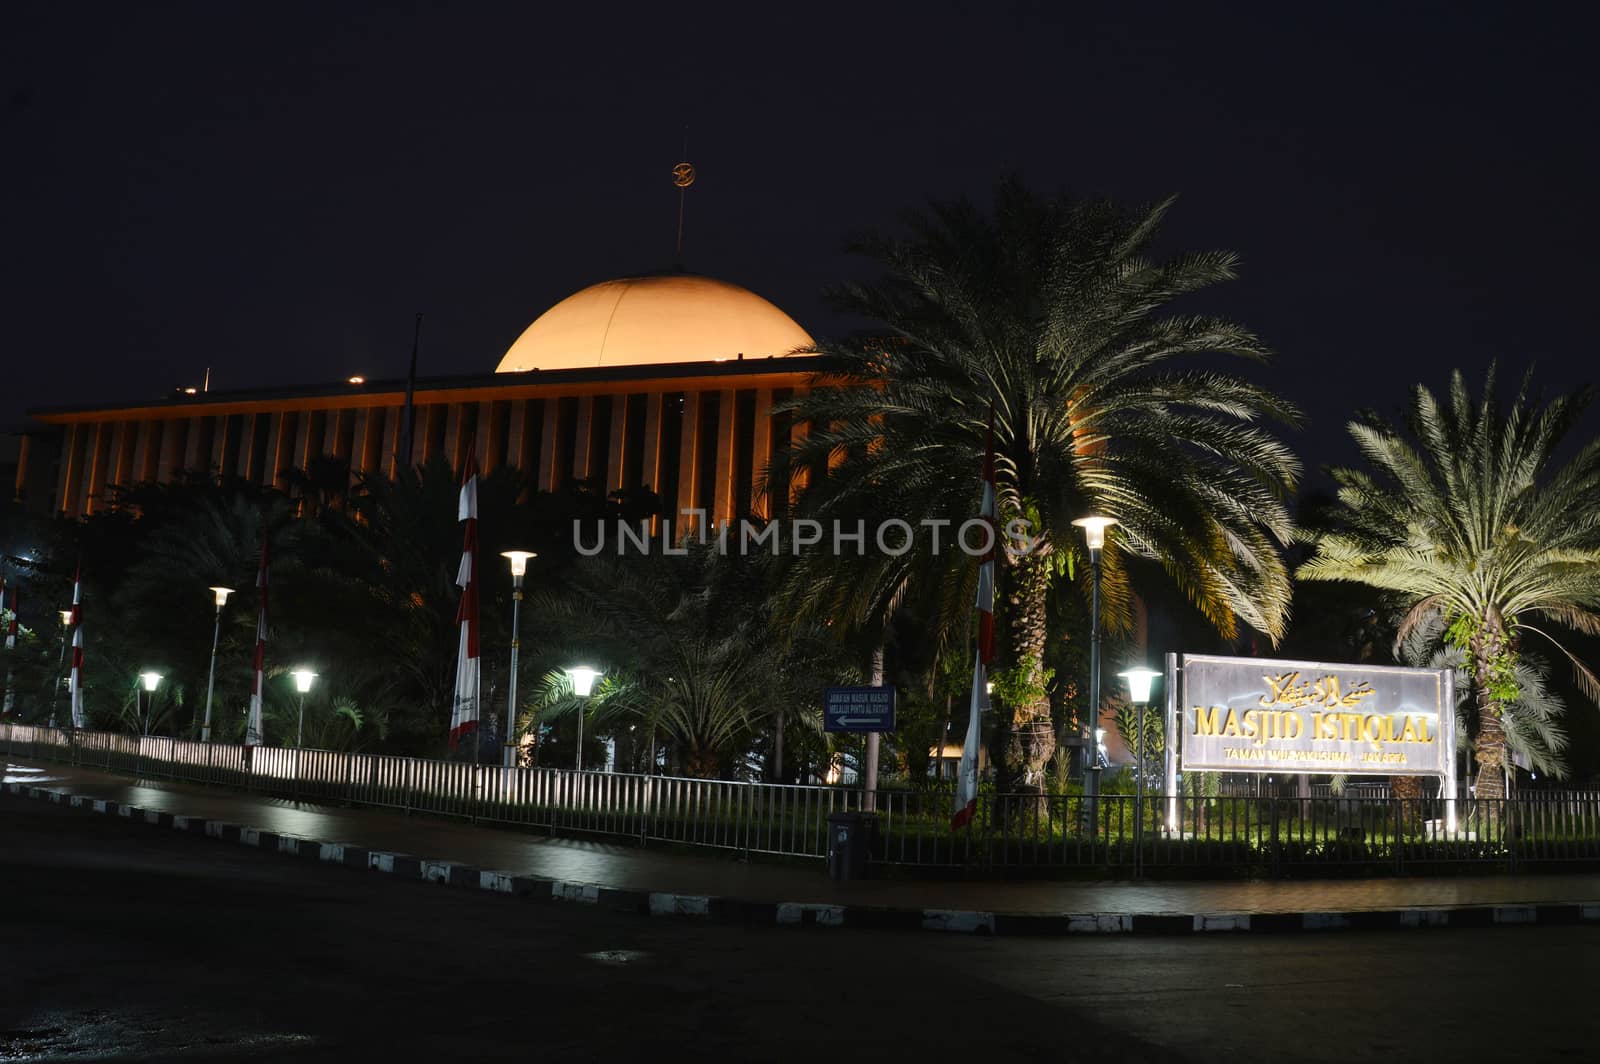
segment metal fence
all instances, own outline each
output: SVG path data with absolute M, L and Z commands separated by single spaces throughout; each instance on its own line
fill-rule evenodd
M 1338 869 L 1380 873 L 1468 866 L 1483 871 L 1600 862 L 1600 792 L 1537 792 L 1509 800 L 1398 799 L 1388 795 L 1301 798 L 1270 795 L 1202 797 L 1060 796 L 979 794 L 977 815 L 960 831 L 950 831 L 951 792 L 947 789 L 878 792 L 876 861 L 965 871 L 1047 875 L 1078 869 L 1128 873 L 1288 875 Z M 867 796 L 854 788 L 759 784 L 541 768 L 514 768 L 362 753 L 198 743 L 186 740 L 0 724 L 0 740 L 10 756 L 50 760 L 140 777 L 228 787 L 284 799 L 414 811 L 575 835 L 808 858 L 826 856 L 829 814 L 863 809 Z

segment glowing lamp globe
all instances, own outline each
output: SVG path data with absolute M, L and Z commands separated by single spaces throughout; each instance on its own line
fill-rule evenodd
M 528 560 L 537 557 L 536 552 L 516 550 L 501 551 L 501 556 L 509 560 L 513 577 L 519 578 L 525 576 Z
M 302 668 L 291 671 L 293 676 L 298 694 L 306 694 L 311 690 L 313 682 L 318 674 L 308 669 Z
M 224 606 L 229 595 L 233 593 L 234 589 L 221 586 L 213 586 L 208 589 L 213 592 L 216 606 L 219 609 Z
M 1097 551 L 1103 548 L 1105 540 L 1105 530 L 1118 523 L 1117 519 L 1103 516 L 1090 516 L 1071 521 L 1074 526 L 1082 528 L 1085 534 L 1088 548 L 1092 551 Z
M 146 692 L 152 693 L 156 691 L 159 684 L 163 678 L 162 674 L 152 671 L 144 671 L 139 674 L 140 679 Z
M 587 697 L 591 694 L 595 680 L 601 674 L 596 670 L 586 666 L 578 666 L 567 670 L 573 686 L 574 694 L 580 697 Z
M 1143 667 L 1136 667 L 1120 673 L 1121 677 L 1127 681 L 1132 702 L 1139 705 L 1144 705 L 1149 703 L 1153 680 L 1161 675 L 1159 671 Z

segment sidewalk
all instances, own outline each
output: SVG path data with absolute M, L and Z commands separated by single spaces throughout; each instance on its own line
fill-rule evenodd
M 175 783 L 137 782 L 118 776 L 45 763 L 13 760 L 3 778 L 5 793 L 58 801 L 282 852 L 465 886 L 665 914 L 694 915 L 743 923 L 910 928 L 1014 934 L 1121 932 L 1267 931 L 1600 922 L 1600 874 L 1265 882 L 936 882 L 893 880 L 831 882 L 820 862 L 803 866 L 750 863 L 713 856 L 684 856 L 604 843 L 552 839 L 382 811 L 317 806 Z

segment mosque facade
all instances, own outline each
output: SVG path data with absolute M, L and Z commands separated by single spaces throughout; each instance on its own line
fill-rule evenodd
M 289 388 L 182 393 L 150 401 L 40 409 L 16 445 L 16 493 L 30 509 L 75 519 L 116 506 L 118 487 L 209 477 L 293 490 L 294 473 L 331 460 L 348 468 L 352 484 L 362 474 L 393 475 L 403 460 L 418 464 L 441 456 L 459 471 L 473 448 L 481 472 L 510 465 L 524 472 L 530 489 L 554 491 L 580 479 L 602 494 L 642 486 L 659 494 L 670 513 L 702 512 L 717 525 L 737 515 L 770 513 L 759 482 L 769 457 L 805 430 L 772 407 L 805 388 L 821 365 L 811 336 L 778 307 L 742 287 L 702 276 L 675 272 L 617 279 L 586 287 L 542 313 L 507 350 L 493 373 L 417 379 L 413 390 L 414 425 L 409 456 L 402 455 L 408 381 L 362 379 Z M 697 519 L 685 518 L 679 529 L 686 533 Z

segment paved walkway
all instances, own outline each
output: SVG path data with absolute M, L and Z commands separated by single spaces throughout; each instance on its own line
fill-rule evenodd
M 754 864 L 715 856 L 687 856 L 613 844 L 546 838 L 391 812 L 312 805 L 177 783 L 142 781 L 47 762 L 11 761 L 3 781 L 66 791 L 151 812 L 215 820 L 277 834 L 414 856 L 534 879 L 597 885 L 611 890 L 722 898 L 762 904 L 914 910 L 979 911 L 988 914 L 1061 914 L 1135 915 L 1363 913 L 1425 908 L 1571 905 L 1593 912 L 1600 901 L 1600 875 L 1588 874 L 1246 882 L 970 882 L 885 880 L 834 883 L 820 864 Z

